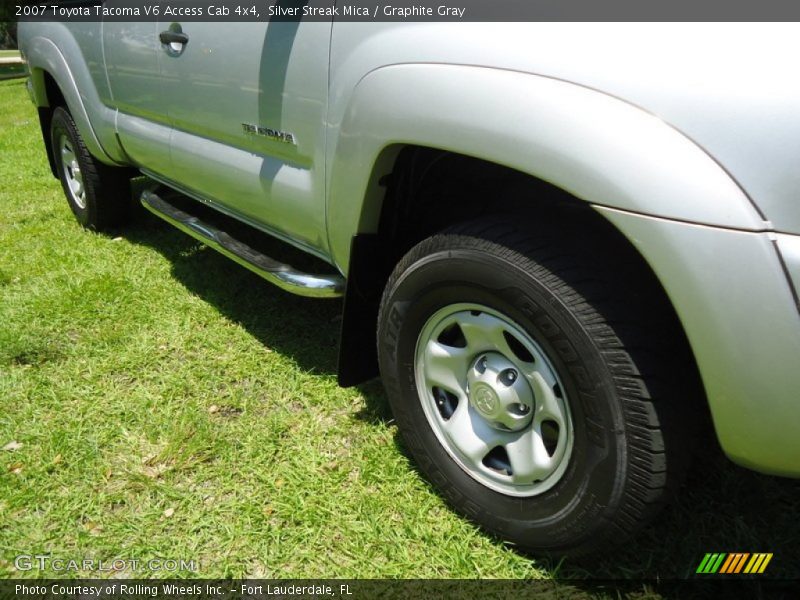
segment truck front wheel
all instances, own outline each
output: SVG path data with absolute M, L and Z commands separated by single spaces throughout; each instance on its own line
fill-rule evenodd
M 103 231 L 121 224 L 127 216 L 130 206 L 130 169 L 107 166 L 100 162 L 89 153 L 68 110 L 58 106 L 53 113 L 51 123 L 51 140 L 57 173 L 70 207 L 77 220 L 82 226 L 95 231 Z
M 617 302 L 602 273 L 583 264 L 553 241 L 520 230 L 515 224 L 498 222 L 460 226 L 422 241 L 399 262 L 386 287 L 379 316 L 378 346 L 381 372 L 398 427 L 421 471 L 455 508 L 492 533 L 529 551 L 554 555 L 577 555 L 601 550 L 631 534 L 653 515 L 684 468 L 688 440 L 675 424 L 677 414 L 692 419 L 679 385 L 663 386 L 662 380 L 675 374 L 647 351 L 654 341 L 634 325 L 636 318 L 628 308 Z

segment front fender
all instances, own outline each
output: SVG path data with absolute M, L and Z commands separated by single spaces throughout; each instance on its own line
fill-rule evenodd
M 667 292 L 686 333 L 703 380 L 716 433 L 722 449 L 734 461 L 749 468 L 772 474 L 800 477 L 800 402 L 798 398 L 800 383 L 800 314 L 775 244 L 775 235 L 770 232 L 737 231 L 643 216 L 601 207 L 598 211 L 623 232 L 651 266 Z M 781 241 L 792 243 L 791 236 L 780 236 Z M 674 372 L 675 379 L 685 377 L 684 373 Z M 684 418 L 694 417 L 687 411 Z
M 79 57 L 69 63 L 61 50 L 52 39 L 38 35 L 22 37 L 22 44 L 31 74 L 31 85 L 34 101 L 39 108 L 49 106 L 44 80 L 44 73 L 49 74 L 53 78 L 62 94 L 78 129 L 90 153 L 103 162 L 109 164 L 125 164 L 126 158 L 117 140 L 114 127 L 115 111 L 103 103 L 95 87 L 87 66 L 83 62 L 81 51 L 73 39 L 63 35 L 59 37 L 61 44 L 68 44 L 69 55 Z M 20 34 L 28 33 L 24 28 Z M 55 26 L 60 24 L 46 24 Z
M 333 259 L 346 273 L 352 235 L 376 231 L 383 196 L 373 166 L 378 160 L 387 163 L 379 168 L 389 170 L 393 150 L 408 144 L 439 148 L 494 162 L 540 178 L 592 204 L 671 219 L 744 230 L 763 230 L 768 226 L 743 190 L 718 163 L 690 139 L 651 113 L 605 93 L 561 80 L 519 72 L 472 66 L 429 64 L 400 64 L 375 69 L 364 76 L 352 92 L 340 124 L 331 126 L 331 137 L 335 144 L 330 170 L 328 197 L 328 221 Z

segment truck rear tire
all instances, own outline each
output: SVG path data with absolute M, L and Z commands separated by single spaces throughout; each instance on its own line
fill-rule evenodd
M 53 113 L 51 123 L 51 140 L 57 173 L 70 207 L 78 222 L 86 228 L 95 231 L 105 231 L 123 223 L 129 215 L 131 190 L 130 183 L 131 170 L 125 168 L 108 166 L 100 162 L 90 154 L 83 141 L 68 110 L 63 107 L 57 107 Z
M 381 373 L 397 425 L 421 471 L 456 509 L 491 533 L 532 553 L 575 556 L 600 551 L 625 539 L 652 517 L 678 482 L 687 462 L 693 417 L 689 402 L 667 361 L 654 360 L 646 323 L 640 330 L 630 308 L 615 301 L 624 290 L 609 287 L 601 272 L 584 264 L 556 241 L 527 232 L 508 222 L 464 225 L 426 239 L 411 250 L 397 265 L 385 289 L 378 321 L 378 350 Z

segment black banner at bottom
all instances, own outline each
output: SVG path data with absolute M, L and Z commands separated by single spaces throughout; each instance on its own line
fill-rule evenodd
M 222 580 L 202 579 L 180 580 L 88 579 L 39 580 L 33 579 L 0 580 L 0 599 L 35 600 L 241 600 L 314 599 L 371 600 L 379 599 L 472 600 L 581 599 L 626 598 L 641 600 L 726 597 L 745 597 L 795 598 L 796 582 L 719 579 L 715 581 L 694 579 L 665 581 L 623 580 L 369 580 L 324 579 L 320 580 L 252 580 L 234 579 Z

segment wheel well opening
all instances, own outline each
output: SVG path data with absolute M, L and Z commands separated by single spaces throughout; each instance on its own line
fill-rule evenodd
M 423 239 L 454 224 L 485 217 L 512 215 L 536 222 L 559 222 L 561 227 L 571 227 L 578 214 L 597 216 L 588 204 L 545 181 L 495 163 L 451 152 L 422 147 L 407 147 L 398 154 L 391 173 L 380 181 L 386 188 L 377 231 L 381 239 L 391 241 L 393 253 L 389 258 L 394 264 L 414 245 Z
M 60 106 L 66 106 L 66 102 L 62 93 L 56 81 L 48 72 L 44 72 L 43 77 L 47 102 L 51 111 Z
M 398 153 L 390 172 L 379 179 L 385 191 L 373 244 L 366 246 L 372 254 L 379 251 L 382 258 L 378 263 L 371 257 L 371 268 L 352 273 L 357 280 L 352 287 L 360 290 L 362 300 L 376 303 L 360 316 L 377 314 L 377 304 L 392 269 L 409 249 L 422 240 L 454 225 L 479 219 L 511 218 L 527 231 L 541 232 L 542 238 L 565 247 L 610 278 L 605 284 L 610 293 L 619 294 L 621 302 L 632 309 L 649 311 L 659 323 L 653 330 L 663 337 L 670 352 L 679 353 L 690 367 L 698 384 L 698 394 L 704 394 L 695 360 L 681 323 L 662 285 L 646 261 L 626 237 L 588 203 L 543 180 L 498 164 L 442 150 L 423 147 L 406 147 Z M 363 360 L 363 347 L 375 347 L 373 343 L 359 345 L 362 355 L 351 360 Z M 340 374 L 348 359 L 347 355 L 340 357 Z M 346 313 L 344 327 L 345 336 L 349 325 Z M 361 324 L 361 332 L 374 330 Z M 373 293 L 364 293 L 365 287 L 373 287 Z M 350 259 L 360 262 L 356 255 Z

